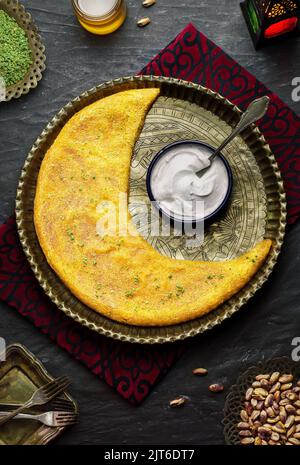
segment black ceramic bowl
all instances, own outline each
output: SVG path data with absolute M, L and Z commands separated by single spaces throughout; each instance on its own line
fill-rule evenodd
M 209 215 L 203 218 L 197 219 L 180 219 L 171 215 L 160 207 L 153 194 L 151 187 L 151 177 L 153 169 L 156 164 L 171 148 L 186 144 L 194 144 L 206 147 L 213 153 L 215 148 L 204 142 L 196 140 L 182 140 L 169 144 L 159 151 L 152 160 L 148 168 L 146 180 L 146 184 L 148 196 L 160 213 L 164 217 L 173 224 L 181 225 L 188 224 L 195 224 L 203 222 L 206 224 L 212 223 L 224 213 L 226 209 L 232 192 L 233 180 L 232 172 L 229 164 L 225 157 L 221 154 L 219 156 L 225 166 L 228 177 L 228 188 L 225 196 L 221 204 Z

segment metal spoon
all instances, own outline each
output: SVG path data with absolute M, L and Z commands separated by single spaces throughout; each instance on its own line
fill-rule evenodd
M 250 103 L 246 111 L 242 115 L 239 122 L 235 128 L 231 133 L 215 151 L 208 159 L 209 161 L 209 165 L 203 169 L 196 172 L 196 175 L 200 178 L 210 169 L 211 165 L 220 152 L 223 150 L 226 145 L 230 142 L 239 134 L 249 126 L 264 116 L 267 111 L 270 100 L 268 96 L 264 96 L 257 99 Z

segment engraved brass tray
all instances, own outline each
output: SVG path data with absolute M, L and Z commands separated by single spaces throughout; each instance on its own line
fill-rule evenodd
M 234 180 L 234 187 L 229 207 L 222 219 L 212 225 L 206 230 L 204 243 L 201 247 L 190 249 L 183 244 L 183 239 L 176 236 L 148 238 L 152 245 L 162 253 L 172 257 L 196 260 L 223 260 L 235 257 L 245 251 L 264 238 L 272 238 L 273 247 L 265 263 L 248 284 L 241 291 L 215 310 L 200 318 L 185 323 L 164 327 L 136 327 L 112 321 L 84 305 L 68 290 L 49 266 L 38 243 L 33 220 L 33 207 L 37 177 L 42 159 L 63 126 L 74 113 L 96 100 L 117 92 L 134 88 L 159 87 L 162 93 L 148 114 L 144 127 L 136 144 L 131 165 L 129 207 L 134 220 L 140 213 L 135 210 L 135 201 L 140 198 L 146 200 L 145 174 L 151 159 L 165 145 L 179 139 L 199 139 L 215 145 L 222 141 L 239 119 L 241 111 L 227 100 L 204 87 L 176 79 L 150 76 L 140 76 L 116 79 L 98 86 L 84 93 L 68 104 L 52 119 L 33 146 L 24 165 L 17 192 L 16 211 L 18 228 L 21 242 L 35 275 L 46 293 L 61 310 L 78 322 L 104 335 L 124 341 L 144 343 L 158 343 L 169 342 L 194 336 L 207 330 L 220 323 L 238 311 L 262 285 L 268 278 L 276 262 L 284 236 L 286 211 L 285 195 L 280 173 L 273 155 L 263 136 L 254 124 L 222 152 L 231 164 Z
M 45 69 L 45 62 L 46 58 L 44 53 L 45 48 L 42 42 L 36 26 L 33 21 L 31 15 L 27 12 L 22 4 L 20 4 L 18 0 L 0 0 L 0 10 L 4 10 L 8 15 L 15 19 L 19 26 L 24 30 L 27 35 L 30 49 L 32 54 L 32 62 L 24 79 L 11 86 L 6 88 L 6 92 L 5 101 L 9 101 L 13 98 L 18 98 L 22 95 L 27 93 L 38 85 L 38 83 L 42 78 L 42 73 Z
M 45 369 L 39 360 L 21 344 L 13 344 L 6 348 L 5 361 L 0 362 L 0 404 L 16 404 L 16 407 L 28 400 L 36 389 L 54 379 Z M 66 427 L 61 427 L 51 428 L 36 421 L 22 419 L 8 422 L 0 427 L 0 445 L 40 445 L 47 444 L 63 433 Z M 74 413 L 78 413 L 75 401 L 65 392 L 59 397 L 70 402 L 70 405 Z M 40 413 L 41 406 L 30 409 L 30 413 Z

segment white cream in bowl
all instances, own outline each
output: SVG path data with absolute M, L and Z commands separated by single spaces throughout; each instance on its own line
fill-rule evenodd
M 150 188 L 159 208 L 167 215 L 179 220 L 200 220 L 209 216 L 218 210 L 224 201 L 228 193 L 229 187 L 229 178 L 226 166 L 222 158 L 217 157 L 212 164 L 210 169 L 200 178 L 196 175 L 196 172 L 208 166 L 208 157 L 212 154 L 212 150 L 202 144 L 190 142 L 188 143 L 183 143 L 168 147 L 164 153 L 158 158 L 152 168 L 150 179 Z

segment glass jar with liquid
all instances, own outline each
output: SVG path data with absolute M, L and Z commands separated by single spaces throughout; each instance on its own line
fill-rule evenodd
M 73 7 L 79 22 L 87 30 L 92 33 L 101 35 L 110 34 L 119 28 L 123 23 L 126 17 L 126 0 L 72 0 Z

